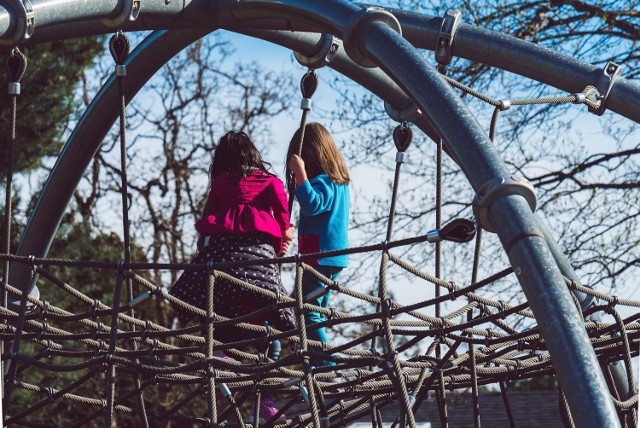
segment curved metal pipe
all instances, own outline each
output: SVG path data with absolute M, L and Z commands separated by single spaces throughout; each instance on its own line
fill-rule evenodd
M 506 195 L 496 200 L 489 212 L 498 225 L 498 232 L 513 265 L 520 269 L 519 279 L 536 314 L 554 360 L 561 383 L 579 426 L 620 426 L 611 401 L 598 392 L 607 388 L 597 368 L 597 362 L 581 320 L 576 314 L 566 288 L 561 286 L 562 278 L 528 206 L 520 196 Z M 362 26 L 358 39 L 368 56 L 398 84 L 427 115 L 448 144 L 475 190 L 494 178 L 508 174 L 508 169 L 482 129 L 451 89 L 406 40 L 380 23 L 373 22 Z M 98 140 L 94 129 L 82 122 L 71 137 L 75 142 L 66 146 L 47 184 L 21 243 L 18 254 L 45 255 L 52 237 L 38 248 L 33 241 L 50 235 L 38 233 L 56 229 L 61 217 L 44 218 L 43 207 L 46 202 L 65 207 L 71 197 L 62 198 L 65 179 L 77 185 L 83 172 L 99 146 L 78 147 L 81 134 L 85 138 L 82 142 L 102 140 L 117 117 L 116 94 L 112 83 L 100 93 L 96 111 L 109 112 L 109 120 L 98 118 L 95 110 L 84 117 L 98 127 Z M 346 1 L 320 2 L 308 0 L 290 1 L 247 0 L 230 2 L 218 1 L 214 5 L 228 7 L 235 19 L 273 17 L 298 22 L 301 17 L 312 22 L 312 27 L 326 26 L 328 31 L 342 36 L 358 17 L 359 7 Z M 501 62 L 500 56 L 510 57 L 512 48 L 520 46 L 512 39 L 462 25 L 455 41 L 454 54 L 472 56 L 478 51 L 465 52 L 484 37 L 484 44 L 497 42 L 498 47 L 485 48 L 482 62 Z M 507 70 L 524 68 L 532 62 L 545 65 L 540 71 L 520 70 L 539 76 L 539 80 L 557 87 L 571 83 L 548 73 L 547 64 L 567 58 L 558 54 L 550 55 L 532 48 L 529 55 L 534 55 L 533 59 L 502 67 Z M 633 111 L 633 102 L 620 98 L 640 93 L 640 86 L 621 80 L 611 91 L 609 105 L 611 109 L 637 121 L 638 109 Z M 570 62 L 566 72 L 589 82 L 595 68 L 578 62 Z M 169 59 L 167 45 L 157 43 L 148 58 L 154 65 L 159 63 L 157 56 Z M 206 34 L 209 30 L 185 31 L 183 42 L 176 42 L 179 37 L 168 37 L 167 43 L 175 42 L 176 53 L 179 45 L 197 33 Z M 140 73 L 150 73 L 152 65 L 140 65 Z M 128 94 L 128 100 L 145 83 L 139 79 L 140 87 Z M 128 69 L 134 74 L 133 55 Z M 405 32 L 412 39 L 408 23 Z M 47 215 L 51 215 L 51 206 L 47 206 Z

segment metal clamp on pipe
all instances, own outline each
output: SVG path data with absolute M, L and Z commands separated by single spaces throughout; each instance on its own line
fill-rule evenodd
M 322 45 L 318 51 L 314 55 L 310 57 L 294 51 L 294 57 L 301 65 L 310 68 L 317 69 L 329 64 L 333 60 L 342 44 L 342 40 L 330 34 L 322 34 L 321 41 Z
M 452 56 L 452 44 L 457 30 L 461 22 L 461 12 L 457 10 L 448 10 L 445 14 L 442 21 L 440 31 L 437 40 L 435 51 L 435 57 L 437 62 L 442 65 L 447 65 L 451 62 Z
M 393 120 L 400 123 L 409 122 L 413 122 L 419 118 L 422 113 L 415 104 L 411 103 L 408 105 L 403 107 L 397 108 L 385 101 L 384 104 L 384 108 L 388 116 Z
M 10 7 L 17 7 L 19 10 L 13 10 L 16 24 L 13 34 L 7 39 L 0 40 L 0 46 L 4 46 L 15 47 L 31 37 L 33 35 L 35 28 L 35 16 L 32 4 L 31 4 L 30 0 L 12 2 Z
M 597 97 L 599 102 L 597 107 L 588 106 L 588 110 L 596 115 L 601 116 L 606 109 L 606 104 L 611 90 L 616 81 L 621 75 L 622 66 L 616 64 L 612 62 L 608 62 L 603 69 L 601 74 L 599 74 L 597 81 L 594 86 L 598 93 Z
M 396 17 L 391 13 L 381 8 L 375 7 L 368 7 L 356 13 L 350 23 L 345 27 L 344 34 L 344 42 L 345 50 L 348 55 L 353 61 L 362 66 L 372 68 L 377 66 L 368 56 L 362 47 L 363 42 L 359 36 L 360 31 L 368 24 L 375 22 L 383 23 L 398 33 L 402 34 L 400 23 Z
M 138 18 L 141 8 L 141 4 L 142 0 L 124 0 L 123 7 L 119 15 L 111 19 L 102 19 L 101 22 L 106 25 L 112 27 L 120 27 L 124 23 L 130 21 L 134 21 Z
M 473 209 L 477 224 L 489 232 L 496 232 L 495 226 L 490 219 L 489 212 L 491 205 L 499 198 L 506 195 L 520 195 L 525 199 L 533 212 L 535 212 L 537 201 L 535 190 L 531 184 L 525 179 L 516 175 L 509 175 L 505 176 L 498 176 L 481 186 L 476 195 L 473 202 Z

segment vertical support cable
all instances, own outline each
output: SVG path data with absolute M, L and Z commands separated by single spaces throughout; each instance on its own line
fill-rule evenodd
M 391 301 L 388 297 L 386 282 L 388 259 L 388 254 L 385 248 L 383 252 L 380 275 L 380 294 L 382 314 L 381 319 L 383 325 L 388 353 L 394 376 L 390 377 L 397 390 L 398 397 L 402 400 L 402 411 L 401 418 L 404 418 L 409 426 L 415 426 L 415 421 L 405 381 L 395 348 L 393 341 L 393 335 L 390 324 L 390 319 Z
M 303 300 L 302 281 L 304 269 L 300 261 L 296 263 L 295 291 L 296 305 L 296 313 L 300 334 L 301 352 L 303 356 L 302 366 L 305 378 L 306 390 L 311 393 L 307 393 L 309 400 L 309 405 L 311 409 L 315 428 L 320 428 L 320 419 L 313 387 L 313 381 L 312 377 L 309 357 L 307 353 L 308 347 L 308 342 L 304 315 Z
M 440 137 L 437 142 L 437 152 L 436 161 L 437 165 L 436 172 L 436 198 L 435 203 L 436 225 L 436 229 L 440 230 L 442 226 L 442 179 L 443 157 L 443 141 Z M 443 427 L 448 426 L 448 415 L 446 401 L 446 390 L 443 384 L 437 392 L 440 404 L 441 414 L 441 422 Z M 436 278 L 441 278 L 441 241 L 435 242 L 435 274 Z M 440 342 L 444 339 L 439 336 L 435 339 L 438 341 L 435 350 L 436 359 L 440 359 L 441 355 L 441 351 Z M 435 306 L 435 317 L 439 319 L 441 316 L 441 303 L 438 301 Z M 440 286 L 436 284 L 435 291 L 435 299 L 439 298 L 441 293 Z M 444 378 L 441 374 L 441 381 L 444 382 Z
M 300 82 L 300 88 L 302 96 L 301 105 L 302 113 L 300 123 L 300 138 L 297 144 L 295 153 L 300 157 L 302 153 L 303 143 L 304 140 L 307 117 L 312 105 L 311 98 L 317 89 L 318 85 L 318 79 L 314 69 L 310 68 L 307 73 L 304 74 Z M 288 173 L 286 178 L 289 195 L 288 206 L 290 215 L 293 207 L 295 188 L 293 173 Z M 287 165 L 284 166 L 288 169 L 288 163 L 290 159 L 287 159 Z
M 127 75 L 127 71 L 125 63 L 129 55 L 130 47 L 130 43 L 127 37 L 122 31 L 118 31 L 110 40 L 109 47 L 113 58 L 116 64 L 115 73 L 118 85 L 120 100 L 120 113 L 119 117 L 120 133 L 121 185 L 123 230 L 124 263 L 129 264 L 131 260 L 130 227 L 128 213 L 129 209 L 128 202 L 127 163 L 126 154 L 126 100 L 124 86 L 124 79 Z M 138 406 L 145 428 L 149 428 L 149 423 L 145 406 L 140 377 L 136 374 L 134 377 L 134 385 L 138 394 L 137 396 Z M 133 292 L 132 281 L 127 275 L 126 278 L 127 301 L 133 300 Z M 137 342 L 133 341 L 134 352 L 138 347 Z M 131 309 L 128 314 L 133 317 L 135 312 Z M 135 326 L 132 326 L 132 331 L 135 331 Z
M 111 314 L 111 319 L 109 349 L 105 357 L 106 379 L 106 396 L 104 426 L 106 428 L 111 428 L 113 423 L 115 396 L 116 368 L 113 361 L 116 351 L 116 347 L 118 324 L 118 316 L 120 307 L 122 284 L 125 280 L 123 269 L 123 263 L 122 259 L 119 264 L 118 274 L 114 290 Z
M 472 396 L 473 400 L 474 422 L 475 428 L 481 428 L 481 420 L 479 408 L 479 396 L 477 380 L 477 373 L 475 353 L 475 348 L 473 341 L 469 340 L 469 350 L 471 369 Z M 479 265 L 482 236 L 482 228 L 477 228 L 474 253 L 472 273 L 471 284 L 475 284 L 477 280 Z M 473 321 L 473 308 L 470 309 L 467 315 L 467 321 Z M 469 333 L 469 337 L 473 338 L 473 333 Z
M 396 164 L 390 205 L 385 238 L 385 242 L 389 242 L 391 239 L 396 208 L 397 198 L 401 168 L 402 163 L 406 161 L 406 151 L 412 142 L 413 132 L 405 121 L 394 129 L 393 134 L 394 144 L 398 151 L 396 154 Z M 383 313 L 385 308 L 385 303 L 387 299 L 386 282 L 386 275 L 388 260 L 388 255 L 384 249 L 381 259 L 379 283 L 378 296 L 381 302 L 376 308 L 376 312 Z M 381 328 L 385 328 L 385 334 L 388 352 L 393 355 L 394 363 L 394 369 L 397 362 L 397 357 L 393 351 L 394 348 L 392 334 L 387 321 Z M 401 382 L 396 386 L 400 388 L 399 395 L 408 400 L 408 394 L 398 364 L 398 370 L 396 374 L 400 380 L 396 382 L 391 379 L 394 384 Z M 375 350 L 377 340 L 375 336 L 371 339 L 371 349 Z M 412 413 L 410 405 L 406 405 L 408 401 L 405 403 L 405 413 Z M 372 409 L 376 409 L 376 405 L 372 397 L 370 401 Z M 386 310 L 391 310 L 387 306 Z M 368 370 L 372 370 L 371 366 Z
M 207 385 L 208 411 L 208 417 L 212 426 L 217 426 L 217 421 L 216 395 L 215 384 L 215 379 L 214 372 L 211 366 L 211 361 L 213 357 L 214 325 L 214 291 L 216 275 L 215 270 L 211 271 L 208 264 L 207 271 L 208 282 L 207 299 L 206 339 L 206 345 L 205 374 Z
M 14 150 L 16 139 L 17 107 L 17 97 L 21 91 L 21 86 L 20 82 L 26 70 L 27 62 L 26 58 L 18 48 L 13 48 L 6 60 L 6 66 L 9 77 L 8 91 L 11 106 L 10 133 L 7 143 L 6 164 L 5 209 L 4 220 L 3 253 L 10 254 L 11 250 L 12 193 L 12 189 L 14 158 Z M 2 404 L 0 408 L 0 420 L 4 421 L 4 414 L 8 404 L 13 386 L 13 380 L 16 376 L 10 376 L 7 388 L 4 384 L 4 361 L 0 365 L 0 387 L 2 391 Z M 0 302 L 3 308 L 7 308 L 7 291 L 6 286 L 8 285 L 10 264 L 8 259 L 3 262 L 2 290 L 0 292 Z M 10 373 L 15 372 L 16 362 L 12 359 L 10 363 Z M 4 353 L 4 341 L 0 341 L 0 354 Z M 27 291 L 22 300 L 26 300 Z
M 500 389 L 503 400 L 504 405 L 506 410 L 510 425 L 511 428 L 516 428 L 515 420 L 511 411 L 511 409 L 507 394 L 507 389 L 505 385 L 504 381 L 500 381 L 499 384 Z

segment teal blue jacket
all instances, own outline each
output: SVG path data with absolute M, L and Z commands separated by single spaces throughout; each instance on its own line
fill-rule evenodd
M 300 206 L 300 219 L 298 229 L 298 242 L 299 252 L 303 254 L 348 248 L 348 236 L 350 201 L 349 185 L 345 184 L 337 184 L 332 181 L 327 174 L 324 173 L 304 182 L 296 188 L 295 194 Z M 308 262 L 308 264 L 316 264 L 324 266 L 347 267 L 348 263 L 348 255 L 340 255 L 320 259 Z

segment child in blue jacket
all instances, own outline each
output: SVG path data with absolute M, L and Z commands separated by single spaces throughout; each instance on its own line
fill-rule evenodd
M 349 185 L 350 179 L 347 167 L 329 131 L 323 126 L 317 123 L 306 124 L 300 157 L 296 153 L 300 138 L 300 129 L 293 135 L 287 155 L 287 178 L 293 177 L 295 183 L 289 183 L 289 192 L 293 191 L 300 206 L 300 218 L 298 228 L 298 247 L 301 254 L 348 248 L 348 233 L 350 202 Z M 348 255 L 339 255 L 306 261 L 324 276 L 335 281 L 348 263 Z M 303 276 L 302 288 L 305 296 L 319 289 L 324 289 L 324 284 L 306 271 Z M 315 311 L 309 311 L 304 315 L 307 325 L 326 321 L 325 315 Z M 322 327 L 309 331 L 308 338 L 327 343 L 326 328 Z M 308 301 L 311 304 L 325 308 L 329 305 L 330 290 L 318 297 Z M 326 365 L 336 365 L 332 362 L 312 359 L 311 364 L 315 366 Z

